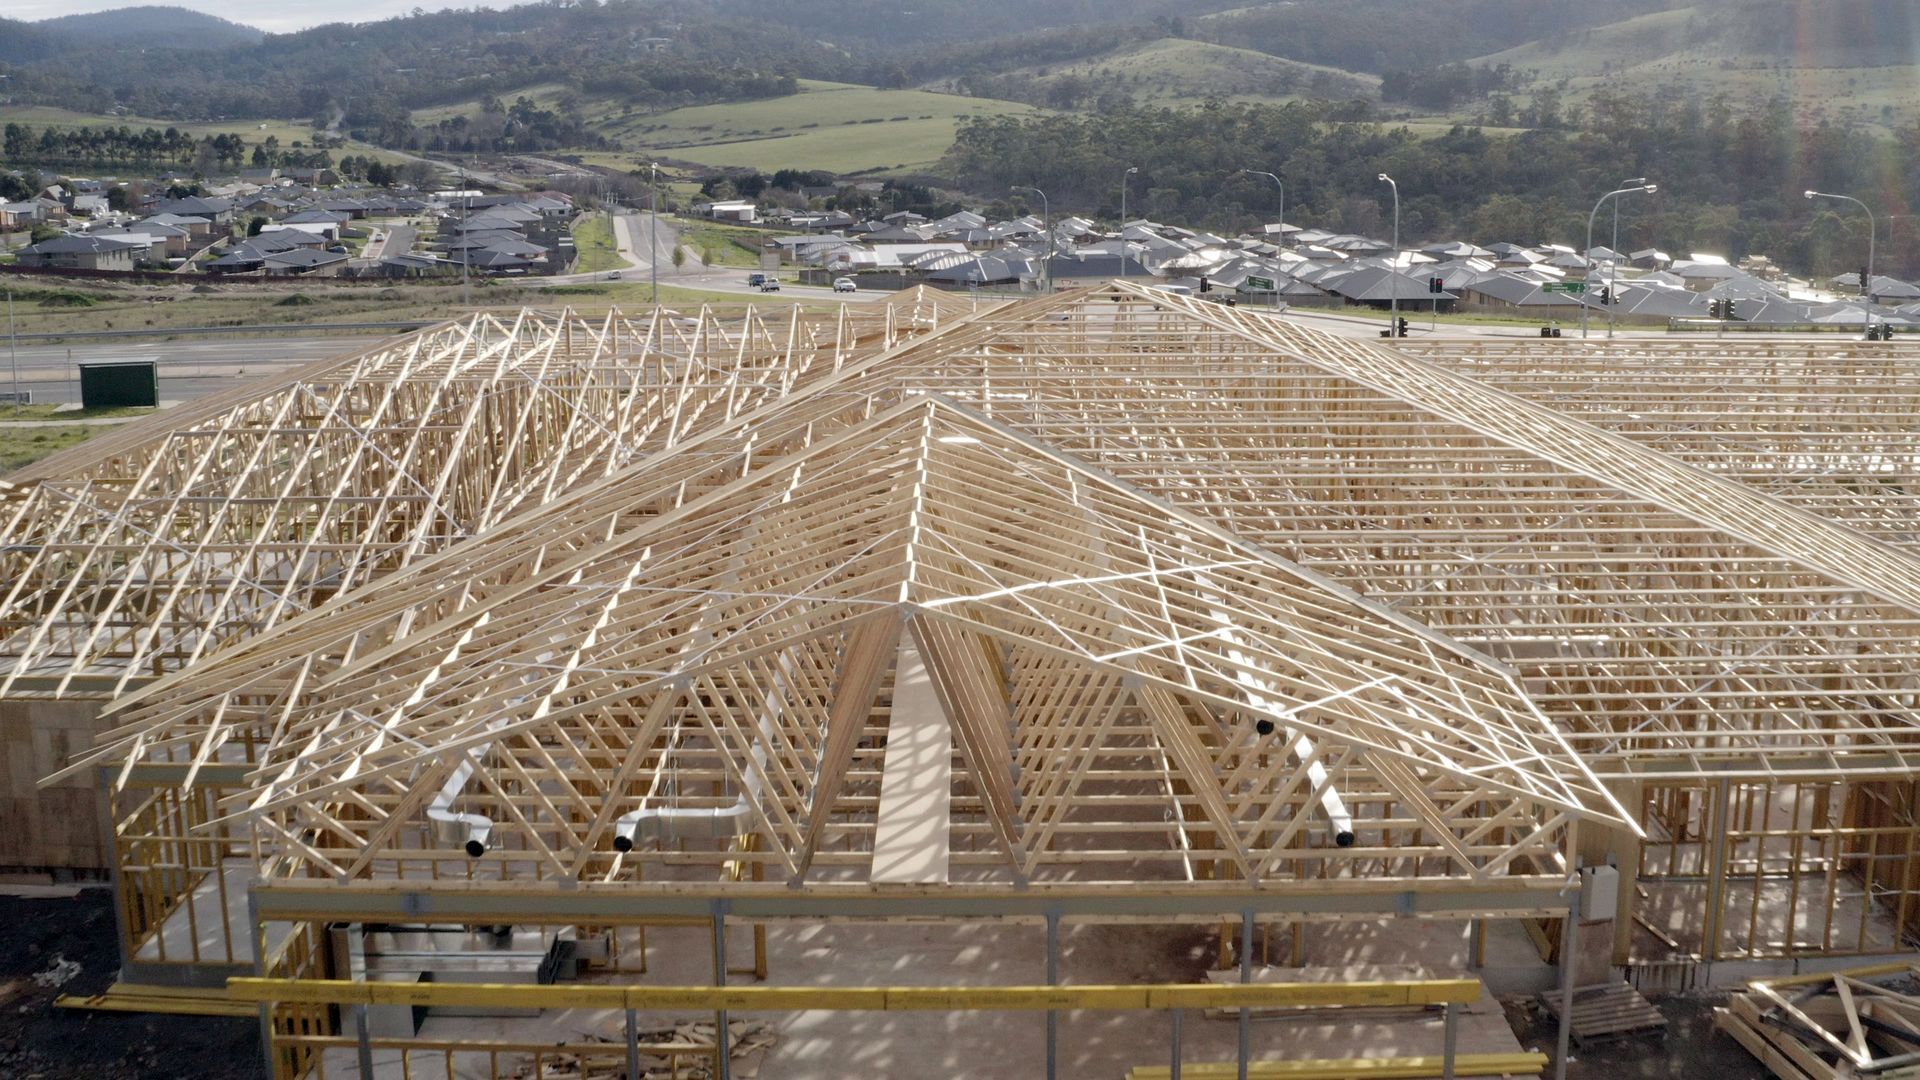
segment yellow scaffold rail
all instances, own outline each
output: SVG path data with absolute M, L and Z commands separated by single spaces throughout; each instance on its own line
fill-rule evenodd
M 238 1001 L 317 1004 L 626 1009 L 644 1011 L 677 1010 L 777 1011 L 1106 1010 L 1361 1006 L 1413 1006 L 1465 1004 L 1479 1000 L 1482 984 L 1476 979 L 1285 983 L 966 987 L 859 987 L 855 988 L 387 983 L 328 980 L 233 978 L 227 982 L 229 996 Z

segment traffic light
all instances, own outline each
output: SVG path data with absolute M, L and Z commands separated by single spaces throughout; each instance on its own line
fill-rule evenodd
M 1725 317 L 1724 310 L 1724 302 L 1718 299 L 1712 299 L 1709 304 L 1709 317 L 1713 319 L 1721 319 Z
M 1723 318 L 1733 320 L 1737 318 L 1736 307 L 1737 301 L 1729 297 L 1722 302 Z
M 1212 287 L 1211 283 L 1208 277 L 1202 276 L 1199 282 L 1199 292 L 1206 293 L 1211 291 Z
M 1603 286 L 1600 292 L 1600 300 L 1603 306 L 1610 306 L 1613 302 L 1611 288 L 1610 286 Z
M 1433 277 L 1429 279 L 1429 290 L 1430 294 L 1439 294 L 1444 292 L 1444 280 L 1440 277 Z
M 1404 317 L 1400 317 L 1397 321 L 1397 336 L 1404 338 L 1407 336 L 1409 323 L 1408 319 Z

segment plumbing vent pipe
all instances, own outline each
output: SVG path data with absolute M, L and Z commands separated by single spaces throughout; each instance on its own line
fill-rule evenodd
M 435 838 L 441 845 L 460 845 L 471 858 L 480 858 L 486 853 L 494 822 L 481 814 L 455 812 L 452 808 L 454 801 L 470 780 L 477 766 L 470 755 L 452 773 L 429 804 L 427 814 Z

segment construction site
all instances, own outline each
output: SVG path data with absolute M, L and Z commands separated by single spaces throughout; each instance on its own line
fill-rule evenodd
M 1920 1054 L 1920 345 L 1844 340 L 1360 340 L 1278 315 L 1124 282 L 1012 300 L 915 289 L 874 304 L 480 314 L 161 411 L 0 478 L 0 873 L 111 883 L 119 980 L 72 1008 L 258 1017 L 263 1074 L 278 1080 L 639 1080 L 643 1078 L 1560 1076 L 1584 1048 L 1665 1035 L 1662 994 L 1722 993 L 1710 1036 L 1757 1074 L 1799 1080 L 1891 1075 Z M 1549 1034 L 1529 1042 L 1500 1002 L 1524 999 Z

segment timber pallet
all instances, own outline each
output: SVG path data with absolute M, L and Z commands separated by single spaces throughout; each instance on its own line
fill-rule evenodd
M 1581 1046 L 1628 1037 L 1665 1033 L 1668 1021 L 1661 1012 L 1628 984 L 1621 982 L 1575 989 L 1571 1027 L 1572 1041 Z M 1558 991 L 1542 992 L 1540 998 L 1549 1014 L 1557 1020 L 1560 1015 L 1561 1000 Z

